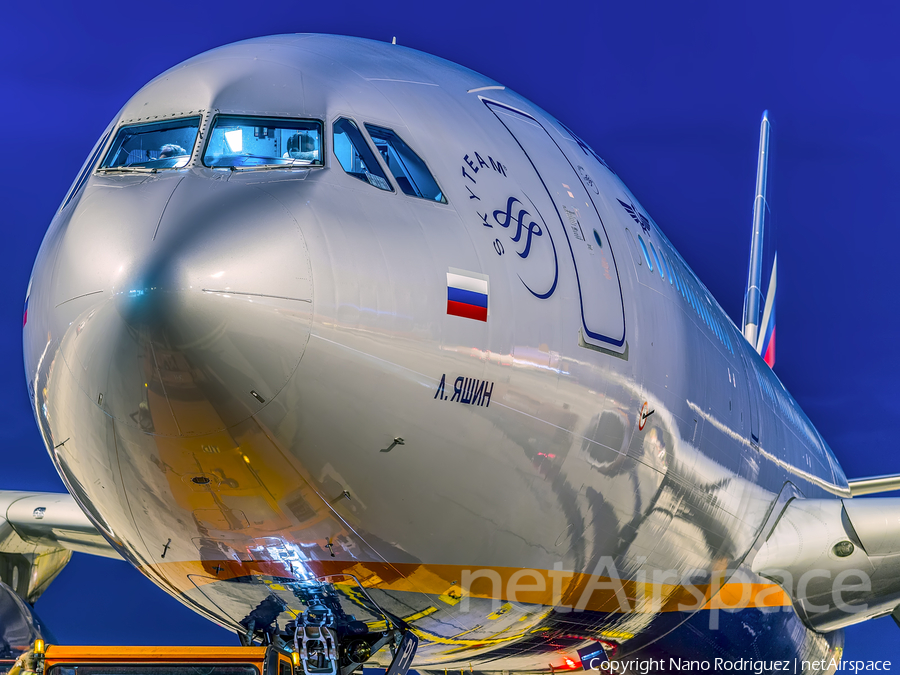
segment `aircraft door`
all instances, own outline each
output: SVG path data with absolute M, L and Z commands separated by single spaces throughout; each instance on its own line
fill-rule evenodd
M 562 227 L 567 244 L 559 248 L 560 259 L 564 259 L 567 248 L 575 268 L 581 311 L 583 340 L 588 343 L 620 352 L 625 348 L 625 326 L 623 298 L 614 254 L 598 209 L 569 160 L 544 127 L 531 115 L 498 103 L 485 100 L 485 104 L 497 117 L 521 147 L 538 177 L 555 210 L 556 220 L 548 213 L 547 225 L 558 232 L 557 227 Z

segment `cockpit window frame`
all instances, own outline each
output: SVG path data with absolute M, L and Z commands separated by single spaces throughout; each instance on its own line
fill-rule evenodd
M 340 113 L 334 116 L 331 120 L 329 126 L 332 142 L 331 148 L 330 167 L 340 167 L 346 175 L 350 175 L 344 167 L 336 152 L 336 145 L 334 140 L 335 126 L 342 120 L 347 120 L 355 127 L 359 135 L 359 139 L 368 150 L 382 175 L 381 176 L 387 185 L 387 190 L 369 182 L 361 181 L 374 187 L 380 191 L 389 194 L 397 194 L 398 190 L 391 179 L 392 175 L 388 167 L 385 167 L 379 152 L 358 120 L 351 115 Z M 357 175 L 352 177 L 359 178 Z
M 445 193 L 434 174 L 422 156 L 408 144 L 396 130 L 390 127 L 365 121 L 363 126 L 369 143 L 376 150 L 376 158 L 387 171 L 387 175 L 392 177 L 400 192 L 406 196 L 432 203 L 445 205 L 449 203 Z M 380 151 L 373 137 L 378 134 L 392 135 L 412 156 L 421 166 L 425 174 L 438 190 L 439 199 L 425 196 L 417 185 L 410 183 L 409 190 L 401 184 L 397 175 Z M 397 153 L 396 148 L 388 139 L 380 139 L 385 141 Z M 409 175 L 408 167 L 404 167 L 403 171 Z M 408 182 L 413 179 L 407 178 Z
M 105 152 L 109 144 L 115 130 L 115 126 L 111 126 L 106 129 L 104 133 L 98 141 L 66 195 L 58 211 L 65 209 L 81 190 L 92 175 L 96 174 L 101 161 L 100 157 L 105 157 Z
M 323 119 L 312 117 L 301 117 L 278 115 L 270 115 L 248 114 L 216 110 L 209 115 L 204 131 L 205 136 L 197 158 L 197 163 L 205 169 L 224 171 L 245 171 L 276 170 L 291 171 L 327 168 L 326 158 L 327 153 L 326 125 Z M 258 120 L 263 121 L 312 122 L 319 126 L 320 158 L 317 163 L 298 165 L 292 164 L 237 167 L 231 166 L 208 166 L 205 161 L 209 145 L 212 140 L 217 121 L 220 117 Z
M 99 155 L 99 161 L 95 161 L 95 167 L 92 174 L 99 175 L 120 172 L 138 171 L 142 173 L 156 173 L 160 171 L 181 171 L 189 169 L 193 164 L 199 143 L 202 138 L 207 119 L 204 110 L 185 114 L 178 114 L 161 119 L 135 120 L 119 120 L 109 134 Z M 128 127 L 135 127 L 155 125 L 197 119 L 197 133 L 185 163 L 180 166 L 164 167 L 110 166 L 103 166 L 110 152 L 115 145 L 121 131 Z

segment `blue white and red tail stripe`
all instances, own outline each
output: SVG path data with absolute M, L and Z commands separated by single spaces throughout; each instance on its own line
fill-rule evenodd
M 487 275 L 451 268 L 447 274 L 447 314 L 486 322 L 488 314 L 488 279 Z
M 30 279 L 26 294 L 24 305 L 23 318 L 23 328 L 27 324 L 28 312 L 28 307 L 31 289 L 32 285 L 32 281 Z
M 771 368 L 774 367 L 775 361 L 775 330 L 774 307 L 770 323 L 767 327 L 764 334 L 762 355 L 765 361 Z
M 758 353 L 762 355 L 769 367 L 773 369 L 775 362 L 775 303 L 777 287 L 777 252 L 773 260 L 773 266 L 765 302 L 762 322 L 757 347 Z

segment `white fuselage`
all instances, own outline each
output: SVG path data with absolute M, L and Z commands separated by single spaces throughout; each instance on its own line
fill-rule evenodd
M 126 104 L 97 149 L 122 125 L 201 115 L 197 146 L 185 166 L 151 173 L 99 171 L 91 164 L 52 223 L 35 264 L 25 334 L 26 371 L 44 441 L 71 492 L 122 554 L 182 602 L 235 630 L 245 629 L 266 598 L 278 598 L 271 622 L 280 627 L 301 609 L 290 582 L 339 573 L 353 573 L 383 606 L 421 631 L 421 667 L 457 668 L 504 658 L 487 669 L 538 669 L 560 662 L 562 651 L 597 638 L 627 653 L 687 622 L 706 602 L 683 612 L 676 607 L 693 570 L 705 594 L 718 571 L 732 574 L 755 545 L 786 482 L 807 496 L 847 496 L 846 477 L 813 426 L 617 176 L 566 128 L 523 98 L 475 72 L 402 47 L 328 36 L 283 36 L 242 42 L 200 55 L 154 79 Z M 218 114 L 314 119 L 324 124 L 324 167 L 240 171 L 203 166 L 204 139 Z M 332 126 L 341 118 L 391 129 L 422 158 L 442 191 L 444 201 L 408 196 L 395 179 L 386 191 L 345 172 L 332 153 Z M 800 626 L 786 601 L 777 621 L 796 623 L 786 654 L 826 655 L 836 643 Z M 450 312 L 447 293 L 460 278 L 488 296 L 486 320 Z M 625 583 L 630 606 L 614 607 L 612 591 L 598 590 L 573 614 L 593 573 Z M 658 583 L 659 604 L 648 608 L 635 595 L 657 570 L 682 581 Z M 464 580 L 480 569 L 483 579 L 465 589 Z M 753 595 L 740 609 L 758 612 Z

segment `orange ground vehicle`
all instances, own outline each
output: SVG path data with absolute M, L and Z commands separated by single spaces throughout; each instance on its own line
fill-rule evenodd
M 40 675 L 294 675 L 294 667 L 290 655 L 273 647 L 152 647 L 101 646 L 69 646 L 36 644 L 34 652 L 34 671 Z

